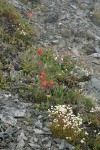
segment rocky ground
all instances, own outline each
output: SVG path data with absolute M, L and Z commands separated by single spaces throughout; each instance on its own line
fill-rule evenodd
M 27 21 L 34 26 L 37 33 L 36 41 L 37 40 L 39 44 L 35 43 L 36 47 L 44 47 L 48 49 L 52 48 L 55 51 L 69 51 L 73 56 L 75 58 L 91 73 L 91 77 L 89 81 L 84 83 L 84 88 L 83 86 L 84 93 L 97 99 L 97 104 L 100 104 L 100 21 L 96 20 L 96 16 L 94 15 L 96 10 L 100 10 L 100 0 L 74 0 L 76 1 L 68 0 L 41 0 L 42 4 L 42 9 L 32 9 L 17 0 L 8 0 L 8 2 L 16 7 L 18 11 L 22 14 L 23 18 L 26 18 L 27 13 L 32 10 L 33 16 Z M 36 112 L 36 106 L 31 103 L 26 103 L 22 98 L 21 100 L 17 94 L 13 94 L 7 91 L 6 92 L 1 90 L 0 93 L 0 149 L 3 150 L 36 150 L 34 149 L 41 150 L 74 150 L 75 148 L 74 146 L 69 144 L 65 140 L 55 139 L 51 136 L 51 133 L 48 127 L 50 121 L 46 113 L 41 113 L 41 111 Z

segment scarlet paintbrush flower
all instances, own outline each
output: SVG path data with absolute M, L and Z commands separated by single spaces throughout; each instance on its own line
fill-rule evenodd
M 45 79 L 45 76 L 41 75 L 40 74 L 40 79 Z
M 39 56 L 40 54 L 41 56 L 43 52 L 40 48 L 38 51 Z
M 41 84 L 42 87 L 46 87 L 48 83 L 47 81 L 43 81 Z
M 40 79 L 45 79 L 46 75 L 47 74 L 43 72 L 40 76 Z
M 50 86 L 53 86 L 55 84 L 53 83 L 55 82 L 51 81 L 49 82 Z
M 43 72 L 41 75 L 45 77 L 46 77 L 46 73 Z
M 33 14 L 30 12 L 26 15 L 29 17 L 32 17 Z

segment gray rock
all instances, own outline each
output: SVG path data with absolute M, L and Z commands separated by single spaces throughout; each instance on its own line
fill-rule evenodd
M 76 74 L 79 82 L 82 82 L 89 81 L 91 77 L 91 74 L 86 70 L 80 67 L 76 66 L 77 67 L 74 67 L 71 73 L 72 74 Z
M 66 44 L 65 40 L 60 40 L 59 44 L 59 48 L 64 48 Z
M 92 86 L 96 89 L 100 91 L 100 79 L 98 78 L 96 78 L 92 77 L 91 80 Z
M 36 134 L 44 134 L 44 131 L 39 129 L 35 129 L 37 128 L 33 129 L 33 130 L 35 133 Z
M 16 147 L 16 150 L 23 150 L 23 148 L 25 145 L 25 144 L 24 140 L 20 140 Z
M 66 20 L 64 19 L 68 18 L 68 13 L 67 13 L 63 15 L 62 15 L 59 20 L 61 21 L 62 20 Z
M 100 61 L 97 59 L 92 61 L 94 62 L 93 63 L 97 65 L 100 65 Z
M 60 32 L 61 32 L 62 37 L 67 38 L 71 37 L 72 35 L 72 34 L 71 30 L 67 27 L 63 26 L 65 27 L 62 26 L 62 28 Z
M 91 56 L 95 58 L 100 58 L 100 54 L 98 53 L 94 53 L 89 56 Z
M 66 142 L 66 148 L 68 148 L 70 150 L 75 150 L 75 147 L 72 145 Z
M 43 131 L 49 132 L 51 130 L 49 128 L 45 127 L 41 129 L 45 130 Z
M 42 124 L 39 119 L 36 123 L 35 121 L 35 126 L 39 128 L 42 128 Z
M 51 147 L 51 143 L 50 139 L 47 143 L 47 144 L 44 145 L 45 150 L 46 149 Z
M 96 103 L 100 104 L 100 78 L 92 77 L 90 81 L 85 84 L 84 88 L 84 92 L 91 97 L 96 99 Z
M 31 143 L 28 144 L 33 148 L 41 148 L 39 145 Z
M 5 134 L 8 135 L 9 138 L 12 139 L 13 139 L 12 134 L 13 136 L 14 130 L 12 127 L 10 127 L 6 129 Z
M 47 6 L 51 4 L 51 1 L 45 0 L 41 0 L 42 4 L 46 5 Z
M 17 76 L 18 78 L 20 74 L 19 73 L 19 72 L 13 69 L 10 71 L 11 80 L 12 79 L 13 80 L 17 79 Z
M 27 138 L 24 133 L 23 130 L 18 137 L 17 140 L 19 142 L 22 140 L 27 140 Z
M 59 40 L 54 40 L 51 42 L 53 45 L 57 45 L 59 42 Z
M 2 132 L 0 132 L 0 139 L 3 139 L 4 135 L 4 133 Z
M 96 48 L 96 52 L 100 54 L 100 49 L 98 48 Z
M 66 141 L 64 139 L 62 140 L 60 145 L 57 146 L 59 146 L 59 150 L 64 150 L 66 147 Z
M 59 17 L 60 16 L 56 13 L 52 13 L 48 15 L 48 17 L 43 21 L 46 23 L 53 23 L 57 21 Z
M 47 142 L 48 141 L 48 137 L 44 137 L 46 138 L 42 138 L 42 142 Z
M 94 8 L 96 10 L 100 10 L 100 1 L 98 2 L 96 2 Z
M 84 53 L 88 55 L 92 54 L 96 52 L 94 46 L 88 43 L 89 44 L 84 44 L 84 46 L 82 48 L 83 53 Z
M 9 145 L 10 149 L 11 150 L 15 150 L 16 144 L 12 142 L 10 142 L 10 147 Z
M 13 126 L 15 126 L 17 122 L 17 119 L 16 119 L 12 116 L 1 114 L 0 115 L 0 119 L 5 123 L 7 123 Z
M 33 128 L 31 126 L 27 126 L 27 131 L 32 132 Z

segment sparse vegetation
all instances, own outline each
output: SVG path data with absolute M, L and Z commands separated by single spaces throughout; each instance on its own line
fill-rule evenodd
M 8 79 L 6 79 L 5 75 L 6 73 L 7 78 L 9 78 L 10 80 L 10 74 L 9 76 L 10 71 L 12 68 L 12 57 L 18 57 L 18 53 L 25 50 L 32 45 L 33 37 L 34 39 L 35 33 L 33 27 L 24 21 L 21 16 L 15 9 L 15 8 L 6 2 L 6 0 L 1 0 L 0 3 L 0 38 L 0 46 L 1 50 L 0 55 L 1 60 L 2 68 L 3 71 L 1 71 L 0 76 L 1 83 L 2 83 L 0 87 L 2 88 L 6 88 L 8 81 Z

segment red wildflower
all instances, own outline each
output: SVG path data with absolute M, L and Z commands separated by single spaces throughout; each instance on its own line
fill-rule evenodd
M 43 72 L 41 75 L 45 77 L 46 77 L 46 73 Z
M 38 51 L 39 56 L 40 54 L 41 56 L 43 52 L 40 48 Z
M 43 81 L 41 84 L 42 87 L 46 87 L 48 83 L 47 81 Z
M 45 79 L 46 75 L 47 74 L 43 72 L 40 76 L 40 79 Z
M 29 17 L 32 17 L 33 14 L 30 12 L 26 15 Z
M 40 79 L 45 79 L 45 76 L 41 75 L 40 74 Z
M 49 84 L 51 85 L 49 86 L 51 86 L 55 85 L 54 84 L 53 80 L 52 82 L 51 80 Z

